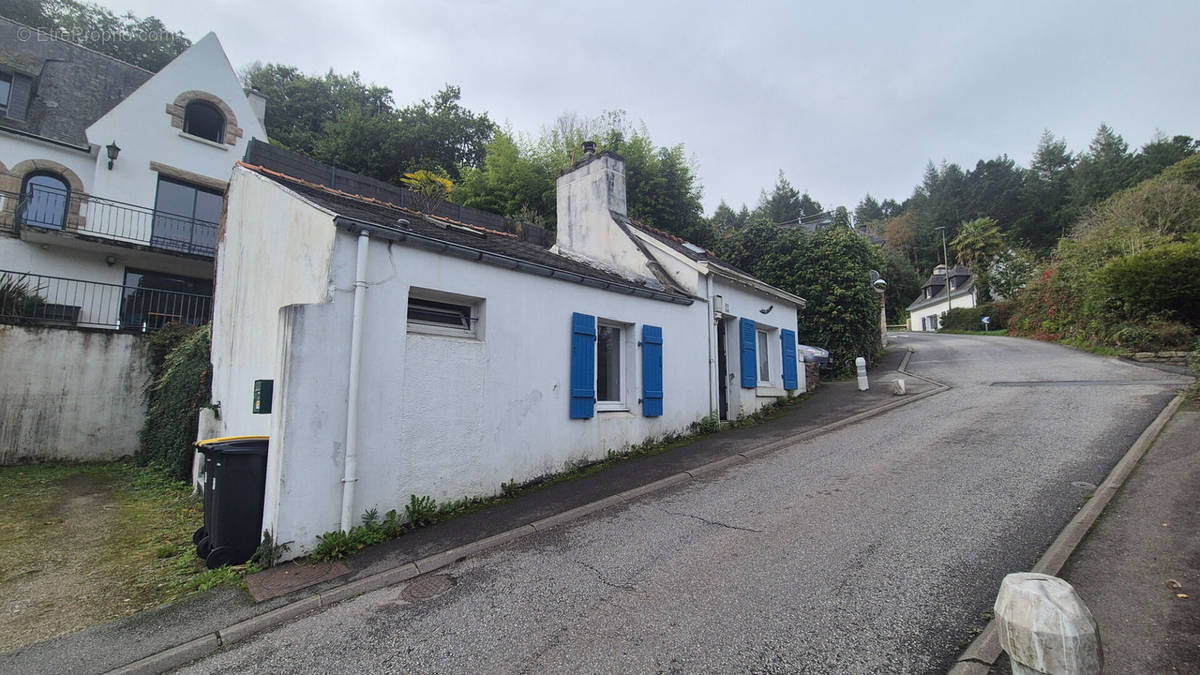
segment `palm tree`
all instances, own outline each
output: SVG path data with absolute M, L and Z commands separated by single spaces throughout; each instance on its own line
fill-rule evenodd
M 962 223 L 959 234 L 949 243 L 956 250 L 958 262 L 973 267 L 982 259 L 986 260 L 1002 252 L 1006 246 L 998 223 L 995 219 L 985 217 Z

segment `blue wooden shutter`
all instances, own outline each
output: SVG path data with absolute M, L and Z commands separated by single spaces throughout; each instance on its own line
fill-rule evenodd
M 798 390 L 797 358 L 797 341 L 794 331 L 783 329 L 781 332 L 783 367 L 783 379 L 784 389 L 789 390 Z
M 752 319 L 740 318 L 741 367 L 741 387 L 746 388 L 756 388 L 758 375 L 757 371 L 758 365 L 757 361 L 756 348 L 757 337 L 756 332 L 756 324 Z
M 663 340 L 661 327 L 647 325 L 643 325 L 642 338 L 643 397 L 643 415 L 647 417 L 656 417 L 663 415 Z
M 571 386 L 570 419 L 586 419 L 594 416 L 595 402 L 595 355 L 596 321 L 594 316 L 573 312 L 572 321 L 571 369 Z

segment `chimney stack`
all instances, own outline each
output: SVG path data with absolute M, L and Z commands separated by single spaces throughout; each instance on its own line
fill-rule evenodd
M 590 158 L 594 156 L 596 147 L 595 141 L 584 141 L 582 145 L 583 145 L 584 158 Z

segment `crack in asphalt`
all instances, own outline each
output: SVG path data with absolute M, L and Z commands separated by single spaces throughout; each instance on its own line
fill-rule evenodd
M 616 589 L 631 591 L 635 591 L 638 589 L 631 585 L 624 585 L 611 582 L 606 579 L 600 570 L 584 562 L 577 560 L 570 560 L 573 562 L 595 573 L 598 580 L 603 584 Z
M 735 530 L 759 533 L 763 533 L 763 531 L 754 528 L 744 527 L 707 519 L 696 515 L 686 513 L 674 512 L 660 508 L 659 510 L 669 515 L 680 517 L 688 517 L 708 524 L 715 525 Z

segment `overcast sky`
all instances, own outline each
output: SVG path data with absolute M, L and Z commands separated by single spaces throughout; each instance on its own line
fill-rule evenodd
M 1006 154 L 1026 166 L 1043 129 L 1050 129 L 1076 151 L 1084 149 L 1101 122 L 1109 123 L 1135 149 L 1159 132 L 1200 137 L 1200 3 L 1195 0 L 992 2 L 670 2 L 610 0 L 602 2 L 314 2 L 310 0 L 101 0 L 115 11 L 156 16 L 194 41 L 215 30 L 236 69 L 254 61 L 287 63 L 311 73 L 360 71 L 363 79 L 392 88 L 398 106 L 430 96 L 448 82 L 462 87 L 464 106 L 531 135 L 566 111 L 590 117 L 615 108 L 644 123 L 657 145 L 684 144 L 696 163 L 709 214 L 722 198 L 735 207 L 756 204 L 761 188 L 773 186 L 780 168 L 798 189 L 807 190 L 827 208 L 842 204 L 851 208 L 866 194 L 903 200 L 921 178 L 927 162 L 953 161 L 969 169 L 980 159 Z

